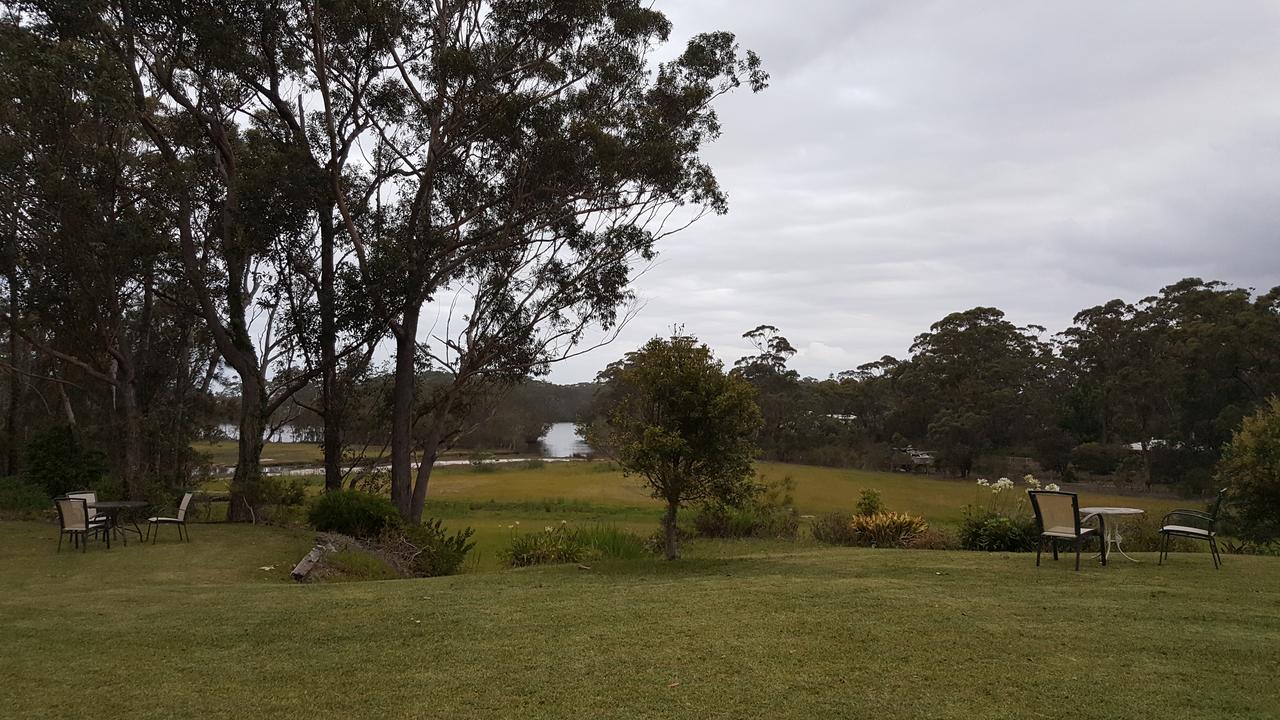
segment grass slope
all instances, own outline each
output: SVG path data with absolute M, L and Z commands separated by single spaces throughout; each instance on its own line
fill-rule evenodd
M 231 718 L 235 717 L 594 718 L 878 717 L 1274 718 L 1280 711 L 1274 684 L 1280 665 L 1280 560 L 1234 556 L 1216 573 L 1205 555 L 1175 556 L 1169 565 L 1119 563 L 1072 572 L 1066 561 L 1035 568 L 1030 556 L 816 548 L 764 542 L 691 544 L 691 558 L 672 564 L 649 560 L 597 565 L 590 571 L 561 567 L 437 579 L 297 586 L 281 578 L 307 543 L 306 534 L 263 528 L 196 525 L 190 542 L 54 555 L 55 532 L 45 525 L 0 522 L 0 708 L 10 717 Z

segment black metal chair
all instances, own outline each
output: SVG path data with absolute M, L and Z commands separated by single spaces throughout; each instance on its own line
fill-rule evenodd
M 55 499 L 55 505 L 59 518 L 60 531 L 57 551 L 60 552 L 64 536 L 70 534 L 73 539 L 73 548 L 80 548 L 83 552 L 87 552 L 87 540 L 90 535 L 104 537 L 108 550 L 110 546 L 110 527 L 104 520 L 91 520 L 87 501 L 81 497 L 60 497 Z
M 148 518 L 148 525 L 147 534 L 154 545 L 158 536 L 158 529 L 160 525 L 168 524 L 177 526 L 180 540 L 189 541 L 189 532 L 186 527 L 185 518 L 186 513 L 193 496 L 192 492 L 187 492 L 183 496 L 176 513 L 175 517 L 156 516 Z
M 1040 566 L 1040 558 L 1046 540 L 1052 548 L 1054 561 L 1058 560 L 1058 543 L 1068 543 L 1075 546 L 1076 554 L 1076 571 L 1080 569 L 1081 550 L 1084 543 L 1096 537 L 1101 544 L 1101 564 L 1105 566 L 1107 562 L 1105 531 L 1105 519 L 1100 515 L 1090 516 L 1098 518 L 1099 528 L 1083 528 L 1079 511 L 1078 496 L 1074 493 L 1055 491 L 1028 491 L 1035 515 L 1039 533 L 1037 542 L 1036 565 Z
M 1209 512 L 1186 509 L 1175 510 L 1165 515 L 1161 522 L 1161 531 L 1162 540 L 1159 564 L 1168 556 L 1168 548 L 1172 537 L 1181 537 L 1208 542 L 1215 569 L 1220 569 L 1222 561 L 1216 542 L 1217 523 L 1227 490 L 1224 488 L 1219 491 Z M 1186 522 L 1197 523 L 1208 527 L 1199 527 L 1195 524 L 1170 523 L 1171 518 L 1182 519 Z

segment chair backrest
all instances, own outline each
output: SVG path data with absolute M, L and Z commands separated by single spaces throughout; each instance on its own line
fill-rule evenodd
M 86 499 L 79 497 L 60 497 L 55 500 L 61 529 L 65 531 L 88 531 L 88 512 Z
M 193 496 L 193 492 L 186 492 L 183 496 L 179 505 L 177 513 L 177 519 L 181 521 L 185 521 L 185 515 L 191 500 Z
M 1080 520 L 1077 494 L 1059 491 L 1028 491 L 1040 532 L 1069 533 L 1074 536 L 1080 536 Z
M 65 497 L 84 500 L 88 506 L 88 519 L 92 520 L 96 519 L 98 514 L 96 508 L 91 506 L 97 502 L 96 491 L 85 490 L 66 493 Z
M 1210 518 L 1210 531 L 1216 531 L 1217 520 L 1227 492 L 1227 488 L 1222 488 L 1218 492 L 1209 512 Z

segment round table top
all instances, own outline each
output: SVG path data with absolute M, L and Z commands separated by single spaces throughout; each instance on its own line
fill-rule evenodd
M 99 509 L 139 509 L 147 507 L 148 503 L 144 501 L 100 501 L 87 504 L 91 507 Z
M 1102 507 L 1080 507 L 1078 511 L 1082 514 L 1121 515 L 1131 515 L 1144 514 L 1145 511 L 1137 508 L 1101 506 Z

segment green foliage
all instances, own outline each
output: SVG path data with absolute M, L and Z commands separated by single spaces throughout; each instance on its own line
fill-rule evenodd
M 970 508 L 966 512 L 960 528 L 960 545 L 967 550 L 998 552 L 1021 552 L 1035 549 L 1038 534 L 1034 519 L 1022 517 L 1012 517 L 998 513 Z
M 755 491 L 752 478 L 755 447 L 752 438 L 761 421 L 751 385 L 742 380 L 726 374 L 707 346 L 690 337 L 677 335 L 669 339 L 656 338 L 601 373 L 604 389 L 599 410 L 600 420 L 589 427 L 588 442 L 615 457 L 626 472 L 644 477 L 654 497 L 666 503 L 667 557 L 678 557 L 675 516 L 678 506 L 697 501 L 714 501 L 736 505 Z
M 1230 504 L 1230 519 L 1234 533 L 1243 539 L 1256 544 L 1265 544 L 1280 540 L 1280 398 L 1272 397 L 1266 406 L 1244 420 L 1225 450 L 1217 472 L 1218 481 L 1227 485 Z
M 553 526 L 548 526 L 541 532 L 536 531 L 523 533 L 514 527 L 509 545 L 503 553 L 504 560 L 510 567 L 523 567 L 535 565 L 580 562 L 587 555 L 588 547 L 579 535 L 563 523 Z
M 562 520 L 559 524 L 545 526 L 542 531 L 520 532 L 518 524 L 509 527 L 512 532 L 508 547 L 501 553 L 505 563 L 512 567 L 580 562 L 598 559 L 638 559 L 649 554 L 648 544 L 645 538 L 612 525 L 598 524 L 585 528 L 573 528 Z
M 315 529 L 325 532 L 334 532 L 360 538 L 378 537 L 384 530 L 399 525 L 399 514 L 389 499 L 351 490 L 324 493 L 314 501 L 309 512 L 309 522 Z
M 931 527 L 907 541 L 905 545 L 906 549 L 927 550 L 958 550 L 962 548 L 959 538 L 952 532 Z
M 836 511 L 823 514 L 814 519 L 811 528 L 811 533 L 814 539 L 824 543 L 836 545 L 852 546 L 857 544 L 857 538 L 851 524 L 852 516 L 848 513 Z
M 874 489 L 862 489 L 855 507 L 855 511 L 857 515 L 867 516 L 874 515 L 885 512 L 886 510 L 879 491 Z
M 499 468 L 498 463 L 495 462 L 494 454 L 490 452 L 481 451 L 470 453 L 469 460 L 470 464 L 473 471 L 479 473 L 490 473 L 497 472 Z
M 1095 442 L 1089 442 L 1078 445 L 1071 451 L 1070 461 L 1074 469 L 1096 474 L 1109 475 L 1116 472 L 1125 462 L 1137 457 L 1136 453 L 1126 445 L 1116 444 L 1106 444 Z
M 17 477 L 2 477 L 0 481 L 0 511 L 7 515 L 23 517 L 49 511 L 53 504 L 51 496 L 42 486 L 27 482 Z
M 905 513 L 889 512 L 882 512 L 874 514 L 855 514 L 848 523 L 856 544 L 882 548 L 897 548 L 904 547 L 928 530 L 928 525 L 923 518 Z
M 471 539 L 475 531 L 469 527 L 451 534 L 446 531 L 440 519 L 424 521 L 421 525 L 407 524 L 388 525 L 381 533 L 378 540 L 379 547 L 399 563 L 407 575 L 422 577 L 431 577 L 456 574 L 462 567 L 467 555 L 476 545 Z
M 703 504 L 693 518 L 692 524 L 697 535 L 707 537 L 736 538 L 749 537 L 794 539 L 798 532 L 799 520 L 792 495 L 795 485 L 794 479 L 788 474 L 779 481 L 773 482 L 762 476 L 755 492 L 751 497 L 735 506 L 720 502 L 711 501 Z
M 27 449 L 27 476 L 29 481 L 44 488 L 52 498 L 70 491 L 89 489 L 100 483 L 107 474 L 108 466 L 105 454 L 98 450 L 87 446 L 76 431 L 66 426 L 55 426 L 34 435 Z
M 327 572 L 323 575 L 326 581 L 369 581 L 395 579 L 400 578 L 401 574 L 385 560 L 370 552 L 353 548 L 345 548 L 324 557 L 324 567 Z
M 652 554 L 645 537 L 611 524 L 598 523 L 576 530 L 579 540 L 589 548 L 589 558 L 596 558 L 612 560 L 631 560 L 643 558 Z

